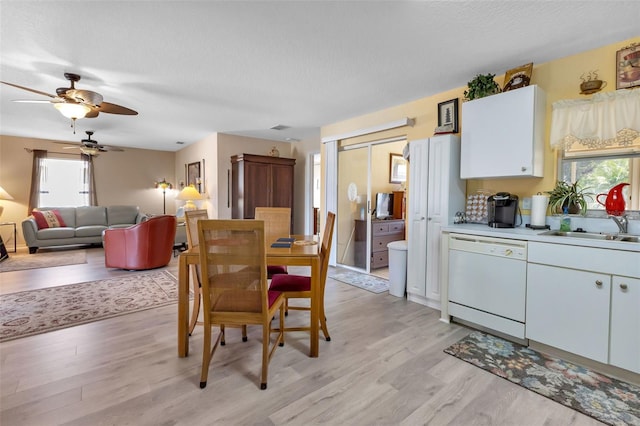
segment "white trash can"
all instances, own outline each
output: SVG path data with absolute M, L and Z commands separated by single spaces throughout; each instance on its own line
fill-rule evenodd
M 404 297 L 406 288 L 407 258 L 408 245 L 406 240 L 400 240 L 391 242 L 387 244 L 389 255 L 389 294 L 398 297 Z

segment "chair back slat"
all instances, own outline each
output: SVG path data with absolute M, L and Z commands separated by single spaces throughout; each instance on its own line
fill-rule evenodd
M 264 243 L 264 222 L 256 220 L 214 220 L 209 219 L 197 221 L 200 252 L 200 263 L 202 274 L 202 289 L 204 312 L 218 313 L 244 313 L 265 314 L 268 310 L 268 289 L 266 273 L 266 253 Z
M 288 237 L 291 233 L 291 209 L 282 207 L 255 207 L 255 219 L 264 221 L 265 225 L 265 243 L 269 244 L 279 237 Z
M 328 273 L 328 269 L 330 253 L 331 249 L 334 230 L 335 218 L 335 214 L 332 212 L 328 212 L 327 215 L 326 222 L 323 234 L 320 251 L 321 261 L 321 282 L 324 283 L 326 279 Z
M 203 209 L 196 210 L 191 210 L 185 211 L 185 219 L 187 239 L 187 243 L 190 248 L 194 247 L 198 245 L 198 234 L 197 221 L 204 219 L 208 219 L 208 214 L 207 210 Z

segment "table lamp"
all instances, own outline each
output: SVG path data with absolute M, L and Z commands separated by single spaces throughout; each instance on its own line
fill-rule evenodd
M 203 198 L 201 194 L 198 191 L 193 184 L 192 184 L 185 187 L 178 195 L 175 199 L 186 201 L 184 208 L 185 211 L 198 209 L 193 201 L 194 200 L 199 200 Z
M 9 194 L 0 186 L 0 200 L 13 200 L 14 198 Z M 4 208 L 4 206 L 0 205 L 0 216 L 1 218 Z

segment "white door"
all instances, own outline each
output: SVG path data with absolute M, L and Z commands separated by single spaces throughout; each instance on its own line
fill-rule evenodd
M 640 279 L 636 279 L 625 277 L 614 276 L 612 286 L 611 318 L 610 331 L 610 364 L 635 372 L 640 374 L 640 309 Z
M 427 207 L 429 171 L 429 139 L 411 141 L 409 145 L 410 150 L 409 169 L 409 186 L 408 209 L 408 225 L 407 236 L 408 240 L 407 289 L 408 293 L 426 297 L 427 245 Z

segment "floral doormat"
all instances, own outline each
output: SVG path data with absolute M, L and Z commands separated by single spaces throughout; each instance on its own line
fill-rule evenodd
M 331 278 L 374 293 L 382 293 L 389 290 L 389 282 L 388 280 L 371 275 L 349 271 L 343 272 L 336 272 L 330 275 Z
M 0 296 L 0 342 L 60 329 L 165 305 L 177 302 L 177 279 L 166 270 L 142 273 L 134 273 L 113 278 L 8 294 Z
M 582 413 L 610 425 L 640 425 L 640 387 L 595 372 L 560 359 L 548 356 L 521 345 L 504 340 L 500 338 L 476 331 L 443 351 L 447 353 Z

